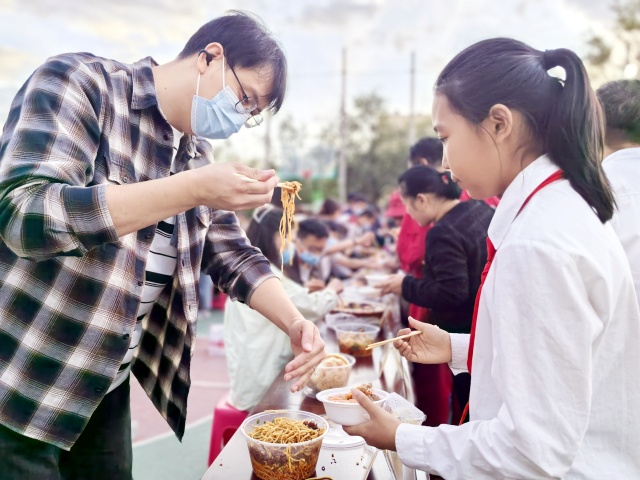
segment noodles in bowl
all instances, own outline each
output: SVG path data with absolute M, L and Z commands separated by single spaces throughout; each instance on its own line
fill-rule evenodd
M 329 427 L 327 421 L 316 415 L 301 411 L 268 411 L 248 417 L 241 426 L 241 430 L 246 438 L 253 470 L 256 476 L 264 480 L 302 480 L 311 476 L 315 470 L 323 439 Z

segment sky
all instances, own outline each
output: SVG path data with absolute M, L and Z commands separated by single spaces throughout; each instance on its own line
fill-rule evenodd
M 204 23 L 231 9 L 248 10 L 260 16 L 281 43 L 287 56 L 290 74 L 288 95 L 281 111 L 273 118 L 272 131 L 276 131 L 281 118 L 291 117 L 313 135 L 320 126 L 337 119 L 340 106 L 342 49 L 347 48 L 347 99 L 375 91 L 384 98 L 391 111 L 401 114 L 409 113 L 410 54 L 416 52 L 416 112 L 423 115 L 430 112 L 432 86 L 440 70 L 459 51 L 478 40 L 498 36 L 514 37 L 541 49 L 564 47 L 573 49 L 579 54 L 586 53 L 586 40 L 591 32 L 604 33 L 611 27 L 610 0 L 236 0 L 199 1 L 191 0 L 0 0 L 0 123 L 4 124 L 12 98 L 32 71 L 50 56 L 65 52 L 84 51 L 130 64 L 149 55 L 162 64 L 175 58 L 190 36 Z M 266 131 L 262 126 L 251 130 L 245 129 L 224 146 L 235 153 L 259 156 Z

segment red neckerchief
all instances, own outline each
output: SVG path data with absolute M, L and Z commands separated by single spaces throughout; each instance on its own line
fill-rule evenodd
M 467 364 L 470 375 L 472 371 L 472 365 L 475 337 L 476 326 L 479 304 L 483 285 L 496 253 L 496 249 L 492 243 L 489 237 L 487 237 L 487 262 L 481 275 L 481 283 L 477 292 L 472 320 Z M 525 200 L 516 215 L 516 217 L 519 215 L 530 200 L 536 193 L 546 186 L 556 181 L 564 178 L 563 172 L 559 170 L 551 175 L 533 190 L 533 191 Z M 467 403 L 459 423 L 462 424 L 468 412 L 469 404 Z

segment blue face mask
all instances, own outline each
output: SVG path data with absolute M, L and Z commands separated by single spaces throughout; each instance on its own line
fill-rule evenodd
M 284 265 L 289 265 L 294 257 L 295 255 L 295 249 L 293 248 L 286 248 L 283 252 L 283 261 Z
M 320 255 L 315 255 L 305 251 L 305 252 L 299 254 L 300 260 L 307 264 L 311 266 L 315 266 L 319 263 L 321 258 Z
M 239 100 L 231 88 L 225 84 L 225 71 L 224 58 L 223 56 L 222 67 L 222 77 L 223 89 L 212 99 L 208 99 L 198 96 L 200 79 L 200 73 L 198 79 L 196 93 L 193 97 L 191 115 L 191 129 L 195 135 L 205 137 L 211 139 L 225 139 L 238 132 L 248 119 L 248 115 L 237 112 L 235 106 Z

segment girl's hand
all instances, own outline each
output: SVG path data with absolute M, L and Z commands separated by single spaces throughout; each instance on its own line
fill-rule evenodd
M 355 435 L 363 437 L 368 445 L 381 449 L 392 450 L 396 451 L 395 439 L 396 431 L 400 423 L 398 419 L 388 412 L 373 403 L 367 396 L 357 389 L 353 389 L 351 392 L 353 396 L 362 407 L 366 410 L 370 417 L 370 421 L 354 426 L 343 426 L 344 431 L 351 435 Z
M 423 332 L 423 335 L 416 335 L 407 339 L 394 341 L 394 347 L 398 349 L 401 355 L 408 360 L 417 363 L 432 364 L 450 363 L 452 356 L 450 337 L 449 333 L 432 324 L 421 322 L 409 317 L 409 323 L 411 327 Z M 403 329 L 398 332 L 398 336 L 410 333 L 411 329 Z

